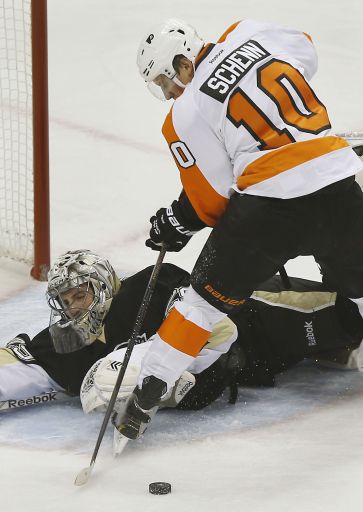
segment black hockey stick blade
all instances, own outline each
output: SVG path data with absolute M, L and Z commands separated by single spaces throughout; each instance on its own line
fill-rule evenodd
M 104 417 L 95 446 L 89 467 L 83 469 L 78 473 L 74 483 L 75 485 L 80 486 L 86 484 L 88 481 L 94 466 L 101 443 L 115 405 L 119 390 L 131 356 L 134 347 L 142 326 L 155 286 L 157 279 L 167 248 L 165 244 L 163 244 L 152 272 L 136 318 L 135 324 L 129 341 L 127 347 L 123 361 L 107 408 Z

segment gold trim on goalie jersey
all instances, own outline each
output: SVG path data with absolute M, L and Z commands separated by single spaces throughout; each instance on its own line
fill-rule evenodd
M 1 347 L 3 348 L 0 348 L 0 367 L 3 366 L 10 364 L 18 363 L 19 359 L 15 357 L 14 353 L 9 349 L 5 348 Z
M 251 296 L 252 299 L 262 302 L 271 306 L 275 306 L 292 310 L 304 313 L 309 313 L 330 307 L 335 305 L 337 295 L 336 292 L 330 292 L 326 291 L 320 292 L 316 291 L 310 292 L 284 291 L 277 292 L 261 291 L 255 291 Z

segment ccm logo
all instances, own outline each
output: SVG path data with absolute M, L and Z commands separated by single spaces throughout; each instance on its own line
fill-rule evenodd
M 209 284 L 205 286 L 205 288 L 212 296 L 225 303 L 231 305 L 236 306 L 241 305 L 245 303 L 244 299 L 239 300 L 235 299 L 231 299 L 230 297 L 226 297 L 216 290 Z

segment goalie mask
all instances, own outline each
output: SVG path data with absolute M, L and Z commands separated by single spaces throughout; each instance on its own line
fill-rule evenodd
M 205 43 L 198 35 L 195 29 L 190 25 L 181 20 L 175 19 L 169 19 L 164 22 L 153 26 L 143 38 L 139 47 L 137 57 L 137 65 L 141 75 L 147 83 L 149 89 L 152 94 L 160 99 L 168 99 L 164 92 L 169 89 L 168 83 L 173 82 L 183 88 L 186 86 L 180 82 L 176 76 L 176 72 L 173 66 L 173 59 L 178 55 L 182 55 L 188 59 L 193 63 Z M 157 78 L 160 83 L 153 83 Z
M 47 298 L 51 311 L 50 325 L 49 329 L 55 351 L 59 353 L 67 353 L 76 351 L 92 343 L 103 334 L 103 323 L 106 315 L 111 305 L 112 299 L 120 289 L 120 282 L 109 262 L 88 250 L 68 251 L 55 261 L 48 274 Z

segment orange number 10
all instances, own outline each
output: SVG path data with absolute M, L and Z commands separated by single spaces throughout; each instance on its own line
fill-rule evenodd
M 324 106 L 318 99 L 301 73 L 288 63 L 274 59 L 257 70 L 257 85 L 275 104 L 284 123 L 293 127 L 300 131 L 317 134 L 326 129 L 331 128 L 327 112 Z M 276 127 L 267 116 L 241 89 L 237 88 L 230 97 L 227 112 L 227 117 L 237 127 L 243 125 L 260 144 L 260 150 L 277 148 L 295 140 L 286 128 L 281 130 Z M 294 99 L 292 93 L 299 98 L 298 104 Z

